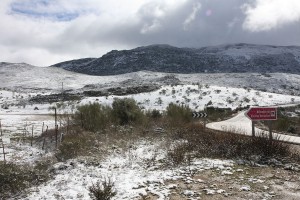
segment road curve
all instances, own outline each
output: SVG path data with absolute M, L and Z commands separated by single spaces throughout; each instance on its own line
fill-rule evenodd
M 252 131 L 251 120 L 246 117 L 245 114 L 246 111 L 243 111 L 239 113 L 234 117 L 224 121 L 209 123 L 205 126 L 210 129 L 222 131 L 228 131 L 240 134 L 247 135 L 252 135 Z M 300 137 L 293 136 L 275 133 L 273 133 L 273 138 L 277 138 L 282 141 L 294 144 L 299 144 L 300 146 Z M 255 135 L 260 134 L 269 135 L 268 131 L 260 130 L 262 129 L 255 128 Z

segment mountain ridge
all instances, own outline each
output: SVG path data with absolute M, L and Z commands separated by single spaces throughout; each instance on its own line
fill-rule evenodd
M 261 45 L 247 44 L 243 42 L 238 44 L 230 44 L 198 48 L 179 48 L 164 44 L 156 45 L 143 46 L 128 50 L 113 50 L 99 58 L 86 58 L 75 60 L 67 61 L 50 66 L 51 67 L 56 67 L 75 72 L 92 75 L 115 75 L 140 71 L 148 71 L 170 73 L 180 73 L 184 74 L 195 73 L 279 73 L 277 72 L 287 73 L 300 74 L 300 47 L 294 46 L 283 46 Z

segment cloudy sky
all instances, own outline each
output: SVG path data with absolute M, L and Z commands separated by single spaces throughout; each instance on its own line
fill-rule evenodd
M 0 0 L 0 62 L 24 62 L 39 66 L 45 66 L 67 60 L 86 57 L 99 57 L 113 49 L 128 49 L 151 44 L 168 44 L 179 47 L 198 47 L 242 42 L 247 43 L 281 45 L 300 45 L 300 0 L 108 0 Z

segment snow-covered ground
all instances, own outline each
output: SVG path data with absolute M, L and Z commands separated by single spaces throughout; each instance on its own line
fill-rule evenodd
M 176 167 L 172 169 L 166 168 L 165 170 L 161 165 L 161 160 L 165 159 L 165 152 L 159 149 L 158 143 L 152 144 L 144 140 L 123 154 L 115 153 L 99 164 L 92 166 L 85 162 L 87 161 L 71 160 L 65 163 L 57 163 L 54 167 L 56 174 L 55 179 L 48 182 L 36 188 L 32 188 L 32 193 L 25 199 L 32 200 L 37 200 L 41 199 L 54 200 L 60 197 L 66 199 L 89 199 L 89 194 L 88 187 L 100 180 L 110 179 L 114 183 L 117 194 L 114 199 L 140 199 L 150 193 L 157 195 L 157 199 L 163 200 L 168 198 L 174 185 L 166 182 L 182 179 L 188 180 L 187 174 L 188 170 L 197 171 L 201 171 L 214 169 L 218 169 L 224 171 L 232 169 L 233 162 L 226 160 L 214 160 L 210 159 L 194 160 L 189 167 Z M 151 166 L 148 166 L 145 160 L 155 158 Z M 158 158 L 154 156 L 158 154 Z
M 268 200 L 276 198 L 290 200 L 299 198 L 300 194 L 298 190 L 296 171 L 289 172 L 279 168 L 271 168 L 264 166 L 251 168 L 250 166 L 239 165 L 235 162 L 230 160 L 206 159 L 194 159 L 189 163 L 181 166 L 165 167 L 162 164 L 166 158 L 166 150 L 158 146 L 164 141 L 159 141 L 152 143 L 148 141 L 139 141 L 126 151 L 122 153 L 115 151 L 104 160 L 100 162 L 90 162 L 86 159 L 80 158 L 62 163 L 55 164 L 52 169 L 55 173 L 54 179 L 49 181 L 42 185 L 30 188 L 29 192 L 27 197 L 22 199 L 31 200 L 38 200 L 43 199 L 47 200 L 66 199 L 90 199 L 88 188 L 98 181 L 111 180 L 114 184 L 114 190 L 116 193 L 114 200 L 125 199 L 135 200 L 147 198 L 160 200 L 173 199 L 177 200 L 182 199 L 186 200 L 207 199 L 264 199 Z
M 202 110 L 207 106 L 212 106 L 222 108 L 228 108 L 235 109 L 239 107 L 252 106 L 265 106 L 285 104 L 295 102 L 300 102 L 300 96 L 284 95 L 266 92 L 261 92 L 256 90 L 239 88 L 235 88 L 204 85 L 177 85 L 175 86 L 163 86 L 158 90 L 153 92 L 122 96 L 115 96 L 111 95 L 106 97 L 100 97 L 86 98 L 81 102 L 84 104 L 91 102 L 97 101 L 102 104 L 109 105 L 113 102 L 114 98 L 134 98 L 142 108 L 147 109 L 165 110 L 170 103 L 174 103 L 180 105 L 186 105 L 196 111 Z
M 88 187 L 99 180 L 110 178 L 114 181 L 117 194 L 116 199 L 141 199 L 144 194 L 155 194 L 158 199 L 168 199 L 179 185 L 173 184 L 174 181 L 194 182 L 200 184 L 202 180 L 191 178 L 189 173 L 194 170 L 198 173 L 217 171 L 219 176 L 230 176 L 240 172 L 233 168 L 234 161 L 205 159 L 195 160 L 188 166 L 169 168 L 163 168 L 160 161 L 165 159 L 166 151 L 160 151 L 160 143 L 151 143 L 147 141 L 139 141 L 134 147 L 122 153 L 114 152 L 98 164 L 90 164 L 84 159 L 79 158 L 62 163 L 57 163 L 54 167 L 55 175 L 53 179 L 40 186 L 31 188 L 29 195 L 26 199 L 89 199 Z M 141 108 L 163 110 L 172 102 L 181 105 L 187 105 L 196 111 L 202 110 L 207 106 L 212 106 L 233 109 L 246 106 L 270 106 L 300 102 L 300 97 L 259 91 L 252 89 L 239 88 L 203 84 L 165 85 L 156 91 L 125 96 L 85 97 L 79 102 L 65 102 L 66 108 L 58 110 L 60 114 L 66 112 L 72 113 L 77 105 L 81 105 L 91 102 L 97 102 L 110 106 L 115 98 L 134 98 Z M 48 108 L 57 104 L 20 104 L 29 97 L 42 93 L 32 91 L 22 92 L 14 92 L 10 90 L 0 90 L 0 106 L 8 105 L 7 109 L 0 108 L 1 127 L 3 134 L 2 138 L 5 143 L 8 161 L 28 164 L 32 164 L 41 158 L 48 156 L 46 152 L 37 147 L 22 142 L 22 135 L 26 133 L 30 135 L 33 126 L 34 135 L 37 136 L 41 134 L 44 122 L 44 127 L 54 128 L 54 122 L 53 111 Z M 231 194 L 230 189 L 213 187 L 208 186 L 202 190 L 203 194 L 199 194 L 187 187 L 182 192 L 187 198 L 196 199 L 204 194 L 209 195 L 214 194 L 227 196 Z M 253 181 L 248 180 L 246 185 L 240 185 L 237 190 L 245 192 L 252 191 Z M 251 127 L 248 121 L 243 118 L 239 122 L 244 126 Z M 152 160 L 156 161 L 149 166 L 147 160 Z M 0 154 L 0 161 L 4 156 Z
M 254 73 L 220 73 L 210 74 L 206 73 L 198 74 L 181 74 L 161 73 L 144 71 L 112 76 L 91 76 L 67 71 L 62 69 L 51 67 L 46 68 L 36 67 L 24 64 L 9 64 L 0 67 L 0 79 L 1 81 L 0 88 L 18 92 L 33 92 L 37 93 L 50 92 L 61 92 L 62 90 L 75 92 L 75 93 L 93 88 L 100 90 L 104 88 L 122 87 L 126 86 L 131 87 L 147 84 L 153 84 L 164 85 L 174 83 L 181 84 L 190 84 L 195 83 L 215 85 L 229 87 L 243 88 L 243 87 L 272 92 L 287 94 L 293 93 L 296 95 L 300 95 L 300 75 L 295 74 L 275 73 L 266 74 Z
M 139 106 L 146 110 L 152 109 L 165 110 L 170 103 L 174 103 L 180 105 L 186 105 L 196 111 L 200 111 L 210 106 L 235 109 L 239 107 L 252 106 L 266 106 L 286 104 L 296 102 L 300 102 L 300 97 L 296 96 L 278 94 L 258 91 L 250 89 L 222 87 L 218 86 L 203 85 L 190 85 L 162 86 L 159 90 L 147 93 L 142 93 L 133 95 L 119 96 L 112 95 L 104 97 L 86 97 L 80 101 L 69 102 L 65 102 L 65 107 L 56 111 L 61 114 L 74 112 L 76 106 L 94 102 L 98 102 L 105 105 L 111 105 L 115 98 L 131 98 L 135 99 Z M 1 90 L 0 93 L 0 107 L 7 106 L 7 109 L 0 109 L 0 118 L 2 125 L 3 134 L 7 137 L 12 137 L 15 135 L 19 135 L 31 133 L 33 127 L 35 136 L 41 134 L 43 125 L 44 123 L 44 128 L 48 127 L 50 129 L 54 128 L 54 111 L 48 108 L 57 106 L 56 103 L 34 104 L 25 103 L 27 98 L 38 95 L 35 93 L 19 93 Z
M 57 111 L 59 114 L 68 113 L 73 113 L 76 108 L 76 106 L 94 102 L 98 102 L 105 105 L 111 105 L 115 98 L 131 98 L 135 99 L 139 106 L 145 110 L 154 109 L 163 111 L 171 102 L 180 105 L 186 105 L 196 111 L 200 111 L 210 106 L 235 109 L 239 107 L 252 106 L 270 106 L 287 104 L 291 103 L 300 102 L 300 97 L 296 96 L 278 94 L 258 91 L 251 89 L 225 87 L 205 85 L 198 84 L 200 85 L 189 85 L 163 86 L 158 90 L 152 92 L 121 96 L 116 96 L 112 95 L 104 97 L 86 97 L 79 101 L 64 102 L 65 106 Z M 34 131 L 34 135 L 38 135 L 41 133 L 44 122 L 44 129 L 47 125 L 49 129 L 54 128 L 54 111 L 48 108 L 57 106 L 57 103 L 33 104 L 26 103 L 27 98 L 38 95 L 35 93 L 18 93 L 10 91 L 0 90 L 0 107 L 7 106 L 7 109 L 0 109 L 0 118 L 2 125 L 3 134 L 8 137 L 13 137 L 13 135 L 21 135 L 30 132 L 30 134 L 33 125 Z

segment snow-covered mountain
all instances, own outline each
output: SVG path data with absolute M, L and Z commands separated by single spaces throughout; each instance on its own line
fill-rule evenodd
M 128 90 L 139 87 L 143 90 L 144 86 L 151 88 L 156 88 L 163 85 L 194 84 L 206 84 L 220 86 L 242 88 L 249 88 L 264 91 L 286 94 L 300 95 L 300 74 L 276 73 L 269 73 L 265 74 L 259 73 L 205 73 L 183 74 L 178 74 L 155 72 L 143 71 L 117 75 L 105 76 L 94 76 L 82 74 L 65 70 L 61 68 L 49 67 L 37 67 L 22 63 L 18 64 L 10 63 L 0 63 L 0 88 L 16 91 L 25 91 L 30 92 L 34 91 L 43 92 L 61 92 L 62 88 L 66 91 L 76 93 L 80 93 L 92 91 L 105 93 L 112 88 Z
M 166 45 L 155 45 L 140 47 L 130 50 L 124 50 L 120 51 L 114 50 L 99 58 L 87 58 L 59 63 L 52 66 L 76 72 L 93 75 L 114 75 L 140 71 L 146 70 L 147 71 L 171 73 L 179 73 L 183 74 L 190 73 L 266 73 L 289 73 L 300 74 L 300 47 L 292 46 L 277 46 L 257 45 L 245 44 L 223 45 L 211 47 L 205 47 L 197 49 L 187 48 L 179 48 Z

